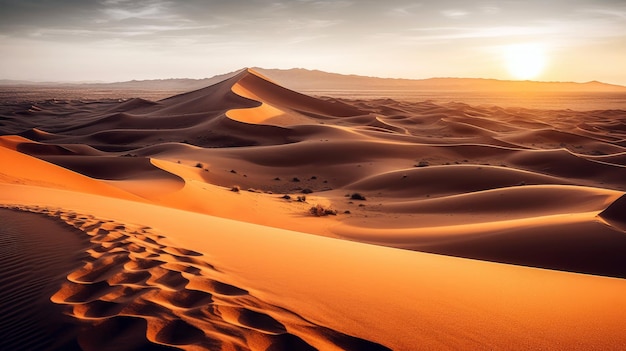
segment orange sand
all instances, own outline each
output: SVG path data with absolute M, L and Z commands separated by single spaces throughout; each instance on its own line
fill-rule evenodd
M 580 349 L 620 350 L 625 348 L 626 277 L 624 195 L 626 188 L 626 121 L 624 111 L 540 110 L 401 101 L 316 99 L 284 88 L 252 70 L 245 70 L 215 85 L 155 102 L 141 100 L 13 105 L 0 126 L 0 205 L 49 216 L 81 230 L 89 241 L 81 267 L 61 276 L 50 303 L 64 308 L 80 329 L 75 342 L 86 350 L 115 349 L 124 343 L 130 349 L 155 343 L 190 350 L 251 350 Z M 314 217 L 308 210 L 318 204 L 338 211 L 336 216 Z

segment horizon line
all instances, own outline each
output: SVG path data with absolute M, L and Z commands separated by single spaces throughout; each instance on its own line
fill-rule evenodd
M 489 77 L 465 77 L 443 76 L 435 76 L 424 78 L 391 77 L 373 76 L 357 74 L 332 72 L 323 70 L 299 67 L 285 68 L 268 68 L 253 66 L 251 67 L 244 67 L 240 69 L 228 72 L 216 74 L 212 76 L 199 78 L 183 77 L 153 78 L 134 78 L 126 80 L 109 81 L 97 80 L 79 80 L 57 81 L 42 81 L 23 79 L 0 78 L 0 82 L 9 82 L 39 84 L 63 84 L 78 85 L 101 84 L 113 84 L 135 82 L 178 80 L 193 80 L 198 81 L 210 79 L 225 75 L 233 74 L 248 69 L 255 69 L 285 71 L 300 70 L 352 77 L 357 77 L 374 79 L 391 80 L 420 81 L 439 79 L 450 79 L 489 80 L 503 82 L 525 83 L 562 84 L 589 84 L 596 83 L 626 88 L 626 84 L 606 82 L 598 80 L 582 81 L 560 81 L 505 79 Z

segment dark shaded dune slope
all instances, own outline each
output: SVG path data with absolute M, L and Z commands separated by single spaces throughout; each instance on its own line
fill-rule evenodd
M 581 273 L 626 278 L 626 257 L 622 254 L 626 248 L 626 238 L 621 231 L 615 229 L 596 222 L 587 222 L 583 223 L 555 224 L 544 223 L 531 227 L 512 228 L 495 232 L 487 232 L 483 235 L 469 236 L 465 238 L 437 244 L 409 245 L 403 247 L 420 251 L 512 264 Z
M 626 195 L 623 195 L 609 206 L 603 211 L 598 215 L 602 218 L 611 224 L 621 229 L 626 232 Z
M 44 160 L 93 178 L 107 180 L 121 180 L 130 179 L 134 180 L 143 179 L 159 179 L 180 182 L 182 187 L 182 178 L 164 171 L 152 165 L 149 158 L 120 157 L 100 156 L 62 156 L 41 156 L 40 158 Z
M 77 342 L 78 330 L 75 322 L 65 315 L 62 306 L 50 304 L 49 297 L 61 287 L 57 280 L 80 266 L 80 260 L 86 255 L 81 252 L 90 246 L 82 232 L 51 219 L 29 213 L 23 213 L 2 208 L 0 212 L 0 220 L 2 224 L 0 231 L 0 281 L 2 285 L 0 292 L 0 329 L 3 335 L 0 339 L 0 349 L 7 350 L 81 350 Z
M 509 162 L 516 167 L 549 175 L 571 179 L 577 179 L 583 184 L 605 184 L 622 190 L 626 190 L 626 167 L 598 162 L 575 155 L 563 149 L 556 149 L 554 150 L 526 151 L 517 153 L 508 158 Z
M 569 184 L 570 182 L 565 179 L 502 167 L 467 165 L 450 165 L 448 166 L 437 166 L 400 170 L 374 175 L 346 186 L 347 189 L 372 193 L 379 193 L 400 198 L 407 198 L 455 194 L 459 194 L 498 188 L 537 184 Z

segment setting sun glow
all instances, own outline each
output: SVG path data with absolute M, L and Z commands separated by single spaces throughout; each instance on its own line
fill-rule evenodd
M 546 63 L 546 58 L 544 50 L 541 46 L 534 44 L 517 44 L 513 45 L 505 46 L 504 57 L 506 66 L 511 76 L 516 79 L 524 80 L 535 79 L 542 73 Z

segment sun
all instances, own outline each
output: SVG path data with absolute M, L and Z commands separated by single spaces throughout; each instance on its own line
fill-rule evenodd
M 504 57 L 505 63 L 510 74 L 515 78 L 521 80 L 528 80 L 537 78 L 542 73 L 546 63 L 546 57 L 544 49 L 540 45 L 528 43 L 526 44 L 517 44 L 509 45 L 504 48 Z

